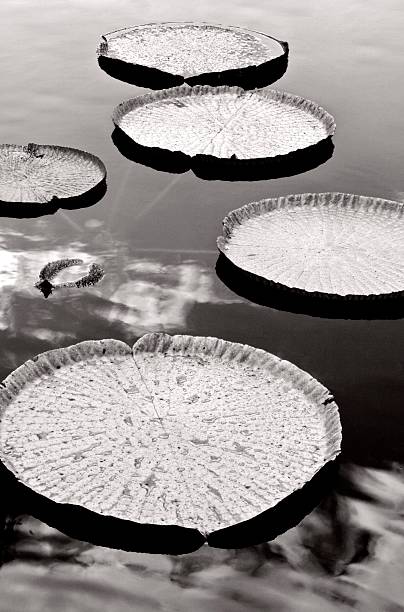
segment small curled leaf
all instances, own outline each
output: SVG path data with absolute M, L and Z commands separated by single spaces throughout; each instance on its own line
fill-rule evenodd
M 62 259 L 52 262 L 50 262 L 43 267 L 39 275 L 40 281 L 35 284 L 35 287 L 41 291 L 46 299 L 54 290 L 62 288 L 71 287 L 81 288 L 93 285 L 99 282 L 103 277 L 105 273 L 102 267 L 98 264 L 91 264 L 88 274 L 80 278 L 76 281 L 69 281 L 64 283 L 54 284 L 51 281 L 64 269 L 77 265 L 82 265 L 84 262 L 80 259 Z

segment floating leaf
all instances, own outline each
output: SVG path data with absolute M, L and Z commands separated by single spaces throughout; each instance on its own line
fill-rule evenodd
M 140 338 L 133 348 L 114 340 L 91 341 L 42 354 L 21 366 L 4 381 L 0 396 L 0 459 L 25 488 L 27 496 L 39 495 L 46 522 L 55 521 L 59 510 L 76 524 L 87 526 L 78 537 L 113 543 L 113 531 L 121 533 L 116 546 L 160 552 L 183 552 L 200 546 L 206 539 L 214 546 L 227 545 L 237 533 L 232 545 L 249 540 L 239 533 L 241 522 L 257 537 L 254 525 L 264 526 L 263 539 L 272 527 L 265 512 L 275 511 L 279 503 L 296 494 L 339 454 L 341 437 L 338 410 L 327 389 L 299 368 L 262 350 L 213 338 L 149 334 Z M 55 525 L 70 534 L 74 530 L 68 523 Z
M 84 262 L 80 259 L 67 259 L 69 258 L 55 261 L 46 264 L 39 274 L 40 281 L 34 285 L 44 294 L 46 299 L 54 290 L 69 287 L 75 287 L 79 288 L 93 285 L 99 282 L 104 276 L 104 269 L 98 264 L 92 264 L 88 273 L 76 281 L 70 281 L 57 284 L 53 284 L 51 281 L 64 269 L 77 265 L 82 265 Z
M 45 208 L 47 204 L 51 203 L 59 206 L 72 203 L 79 198 L 87 197 L 105 183 L 106 171 L 104 164 L 96 156 L 80 150 L 65 147 L 49 145 L 39 145 L 31 143 L 26 146 L 5 144 L 0 145 L 0 202 L 16 205 L 16 211 L 21 204 L 38 205 Z
M 286 70 L 288 59 L 288 44 L 265 34 L 238 27 L 186 22 L 182 23 L 158 23 L 142 25 L 123 29 L 103 35 L 98 50 L 100 66 L 112 76 L 135 84 L 156 89 L 161 89 L 186 83 L 192 86 L 198 84 L 225 85 L 239 85 L 247 88 L 262 87 L 279 79 Z
M 256 280 L 264 293 L 274 291 L 293 291 L 292 300 L 304 292 L 308 298 L 333 300 L 340 305 L 337 299 L 363 302 L 369 300 L 404 297 L 404 206 L 400 203 L 382 199 L 341 193 L 297 194 L 248 204 L 230 213 L 223 221 L 223 236 L 218 239 L 218 248 L 234 268 Z
M 247 92 L 237 87 L 214 87 L 204 86 L 192 88 L 185 86 L 158 93 L 145 95 L 124 102 L 114 110 L 113 122 L 132 139 L 145 147 L 166 149 L 173 152 L 180 151 L 191 157 L 198 155 L 210 155 L 220 159 L 231 159 L 233 155 L 240 160 L 282 156 L 298 149 L 307 148 L 325 139 L 334 133 L 335 124 L 332 117 L 315 103 L 288 93 L 271 90 Z
M 271 90 L 247 92 L 240 88 L 199 86 L 193 88 L 183 86 L 162 92 L 141 96 L 122 103 L 113 112 L 113 122 L 123 136 L 147 157 L 165 155 L 167 160 L 177 161 L 181 171 L 191 168 L 198 174 L 207 172 L 212 165 L 237 173 L 263 166 L 266 171 L 281 175 L 295 172 L 294 162 L 310 165 L 310 157 L 316 154 L 317 148 L 329 144 L 335 129 L 334 120 L 326 111 L 313 102 L 288 93 Z

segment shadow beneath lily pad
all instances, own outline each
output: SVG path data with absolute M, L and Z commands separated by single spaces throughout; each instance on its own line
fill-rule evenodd
M 167 89 L 185 84 L 190 86 L 201 85 L 222 86 L 220 85 L 239 86 L 246 90 L 265 87 L 280 79 L 287 70 L 288 64 L 289 49 L 287 43 L 279 41 L 283 50 L 283 54 L 257 66 L 249 66 L 244 68 L 205 73 L 187 78 L 181 75 L 176 75 L 151 67 L 134 64 L 106 56 L 100 55 L 98 59 L 99 67 L 112 77 L 130 84 L 155 90 Z
M 304 314 L 317 317 L 337 319 L 399 319 L 404 318 L 404 291 L 388 294 L 367 296 L 363 295 L 349 295 L 343 296 L 318 292 L 310 292 L 291 288 L 279 283 L 271 281 L 240 268 L 228 259 L 224 254 L 220 253 L 216 266 L 216 273 L 218 277 L 231 291 L 244 298 L 259 305 L 298 314 Z
M 181 151 L 172 152 L 159 148 L 146 147 L 135 142 L 130 138 L 119 128 L 115 127 L 112 133 L 111 137 L 114 144 L 120 153 L 129 160 L 160 171 L 177 174 L 186 173 L 190 168 L 190 157 Z
M 334 487 L 339 465 L 338 459 L 326 464 L 316 473 L 314 477 L 301 488 L 294 492 L 271 508 L 251 519 L 235 525 L 215 531 L 207 537 L 207 541 L 210 546 L 218 548 L 241 548 L 261 544 L 272 540 L 301 522 L 305 516 L 311 512 Z
M 312 170 L 325 162 L 333 156 L 334 145 L 330 136 L 321 141 L 304 149 L 297 150 L 281 156 L 248 160 L 239 160 L 235 157 L 228 159 L 220 159 L 207 155 L 196 155 L 192 164 L 192 170 L 198 177 L 207 180 L 217 180 L 236 181 L 240 180 L 251 181 L 275 179 L 300 174 Z
M 178 75 L 174 75 L 158 69 L 137 64 L 132 64 L 113 58 L 100 55 L 98 58 L 99 67 L 110 76 L 116 79 L 136 86 L 143 87 L 155 90 L 166 89 L 184 84 L 184 77 Z
M 334 145 L 330 136 L 315 144 L 303 149 L 297 150 L 281 156 L 255 159 L 237 159 L 235 156 L 229 159 L 222 159 L 210 155 L 198 154 L 192 157 L 180 151 L 171 151 L 155 147 L 146 147 L 135 142 L 116 126 L 111 136 L 113 142 L 121 154 L 130 160 L 152 168 L 156 170 L 177 174 L 192 170 L 196 176 L 205 180 L 248 181 L 266 180 L 296 175 L 313 169 L 324 163 L 333 156 Z
M 72 210 L 90 207 L 96 204 L 105 196 L 107 189 L 106 179 L 104 178 L 101 182 L 82 195 L 66 198 L 59 198 L 55 197 L 49 202 L 39 204 L 26 202 L 10 202 L 0 201 L 0 217 L 21 218 L 37 218 L 46 215 L 53 214 L 60 209 Z
M 14 476 L 4 465 L 0 463 L 0 483 L 5 499 L 9 498 L 13 500 L 13 509 L 21 514 L 29 514 L 70 537 L 96 545 L 130 551 L 177 555 L 195 551 L 204 544 L 205 538 L 198 530 L 183 527 L 141 524 L 130 521 L 96 513 L 85 508 L 74 505 L 57 503 L 33 491 L 17 480 Z
M 85 508 L 74 505 L 57 503 L 33 491 L 20 482 L 4 465 L 0 462 L 0 485 L 5 499 L 10 501 L 10 511 L 15 514 L 29 514 L 70 537 L 96 545 L 128 551 L 177 555 L 193 552 L 206 543 L 215 548 L 240 548 L 260 544 L 271 540 L 298 524 L 306 515 L 312 511 L 333 488 L 338 470 L 338 459 L 324 465 L 309 482 L 273 507 L 249 520 L 214 532 L 205 537 L 196 529 L 170 525 L 162 525 L 142 524 L 93 512 Z

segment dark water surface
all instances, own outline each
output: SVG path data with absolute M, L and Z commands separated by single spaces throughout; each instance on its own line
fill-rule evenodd
M 0 610 L 9 612 L 61 610 L 85 612 L 103 608 L 116 612 L 135 610 L 322 610 L 399 611 L 404 601 L 404 476 L 400 468 L 404 461 L 404 321 L 351 321 L 322 319 L 255 306 L 229 291 L 215 275 L 216 238 L 221 231 L 221 220 L 229 210 L 263 197 L 315 191 L 339 191 L 404 200 L 403 98 L 404 10 L 402 0 L 323 2 L 290 0 L 189 3 L 179 0 L 169 4 L 123 0 L 2 0 L 0 4 L 0 142 L 58 144 L 80 148 L 99 155 L 108 169 L 108 192 L 98 204 L 82 210 L 62 211 L 36 219 L 0 218 L 0 380 L 25 360 L 42 351 L 92 338 L 117 338 L 131 343 L 146 331 L 211 335 L 264 348 L 308 370 L 334 393 L 341 412 L 343 431 L 342 469 L 335 491 L 302 523 L 267 545 L 236 551 L 205 549 L 179 558 L 118 552 L 73 541 L 27 516 L 9 524 L 2 537 L 0 581 Z M 120 102 L 144 91 L 113 79 L 98 68 L 95 52 L 100 34 L 125 26 L 161 20 L 199 20 L 240 25 L 267 32 L 290 43 L 289 69 L 275 87 L 316 100 L 336 117 L 335 155 L 321 167 L 298 176 L 270 181 L 244 182 L 204 181 L 189 173 L 174 176 L 133 163 L 120 155 L 112 142 L 111 110 Z M 45 299 L 33 286 L 46 262 L 67 257 L 83 259 L 87 267 L 95 261 L 105 268 L 106 276 L 96 287 L 60 291 Z M 77 267 L 65 271 L 63 279 L 78 278 Z M 0 513 L 8 513 L 8 499 L 1 499 Z

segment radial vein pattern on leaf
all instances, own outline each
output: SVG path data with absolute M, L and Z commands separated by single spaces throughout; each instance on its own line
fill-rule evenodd
M 235 155 L 238 159 L 249 159 L 275 157 L 312 146 L 324 140 L 333 133 L 332 118 L 322 109 L 311 102 L 290 94 L 272 91 L 261 92 L 257 91 L 247 92 L 237 88 L 211 88 L 206 86 L 192 89 L 186 87 L 170 90 L 163 94 L 149 95 L 142 99 L 135 99 L 122 104 L 115 118 L 117 125 L 132 139 L 143 146 L 182 152 L 192 157 L 198 154 L 203 154 L 228 159 Z
M 185 24 L 158 24 L 153 25 L 137 27 L 106 36 L 108 43 L 108 56 L 128 62 L 152 67 L 173 74 L 177 74 L 187 77 L 208 72 L 235 69 L 266 62 L 281 54 L 281 46 L 270 39 L 266 45 L 259 37 L 250 32 L 217 26 Z
M 371 295 L 386 294 L 404 290 L 404 206 L 396 202 L 347 194 L 306 194 L 265 201 L 255 204 L 247 205 L 242 212 L 228 215 L 226 223 L 229 231 L 224 250 L 225 254 L 239 267 L 257 275 L 289 287 L 341 295 Z
M 167 348 L 135 348 L 134 356 L 119 343 L 117 350 L 99 351 L 100 343 L 94 343 L 99 353 L 71 362 L 65 357 L 67 349 L 61 349 L 62 365 L 41 376 L 34 375 L 5 406 L 1 404 L 0 457 L 19 479 L 32 489 L 57 502 L 80 505 L 96 512 L 142 523 L 179 524 L 208 533 L 254 516 L 275 504 L 311 478 L 324 463 L 338 455 L 339 427 L 335 404 L 322 404 L 329 394 L 321 385 L 293 366 L 261 351 L 212 339 L 192 339 L 188 337 L 176 337 Z M 25 367 L 35 373 L 35 361 Z

